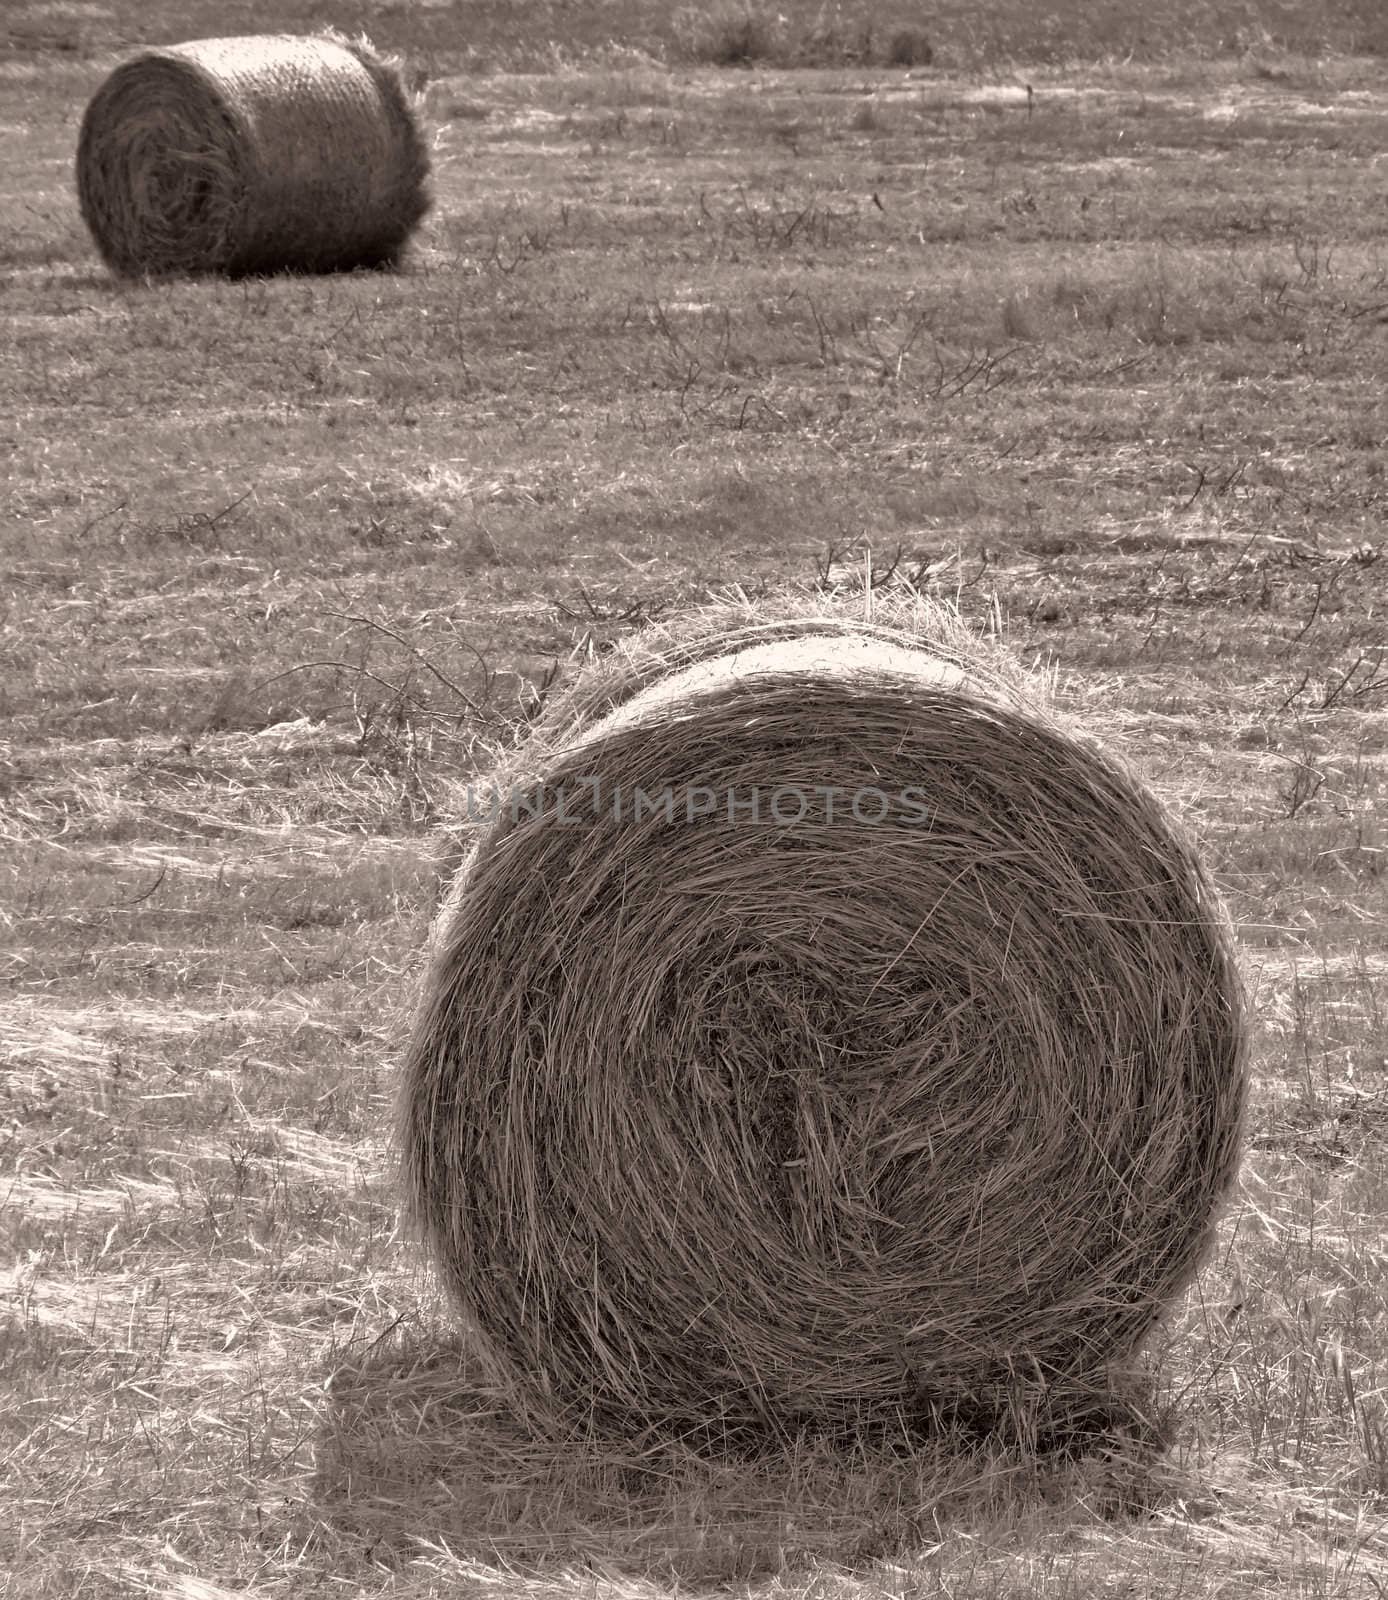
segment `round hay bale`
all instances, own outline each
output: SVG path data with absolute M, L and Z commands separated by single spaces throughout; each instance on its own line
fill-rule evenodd
M 80 131 L 76 168 L 80 210 L 104 261 L 125 276 L 213 273 L 324 272 L 393 264 L 428 207 L 428 151 L 396 67 L 376 55 L 368 43 L 328 34 L 310 37 L 271 35 L 208 39 L 143 52 L 115 69 L 89 102 Z
M 1131 1354 L 1197 1268 L 1236 1168 L 1245 1089 L 1243 1005 L 1226 918 L 1195 853 L 1152 796 L 1123 766 L 1062 724 L 1013 665 L 941 611 L 915 606 L 888 627 L 795 613 L 737 627 L 724 612 L 595 664 L 546 711 L 515 756 L 499 768 L 438 921 L 402 1082 L 400 1133 L 407 1209 L 483 1354 L 517 1395 L 603 1430 L 829 1430 L 933 1414 L 1022 1374 L 1068 1384 Z

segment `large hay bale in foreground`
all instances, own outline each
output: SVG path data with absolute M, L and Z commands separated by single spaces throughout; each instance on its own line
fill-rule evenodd
M 145 51 L 115 69 L 89 103 L 82 123 L 77 154 L 77 184 L 82 215 L 104 260 L 115 272 L 130 276 L 218 272 L 236 275 L 284 270 L 331 271 L 393 264 L 428 207 L 428 150 L 396 69 L 365 43 L 326 34 L 312 37 L 269 35 L 210 39 Z
M 1134 1350 L 1197 1268 L 1236 1166 L 1245 1083 L 1241 995 L 1226 920 L 1195 855 L 1142 784 L 1036 704 L 1019 673 L 942 613 L 916 608 L 905 630 L 795 614 L 735 628 L 721 615 L 589 669 L 506 765 L 442 910 L 401 1091 L 403 1168 L 409 1209 L 480 1348 L 521 1395 L 616 1428 L 848 1428 L 965 1397 L 1015 1373 L 1078 1381 Z

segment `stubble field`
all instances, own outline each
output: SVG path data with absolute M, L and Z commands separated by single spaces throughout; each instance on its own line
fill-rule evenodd
M 358 3 L 329 18 L 308 7 L 16 5 L 0 20 L 0 928 L 0 1596 L 651 1596 L 732 1587 L 772 1597 L 1388 1595 L 1388 467 L 1388 28 L 1376 5 L 1329 7 L 1314 38 L 1299 7 L 1154 7 L 1130 60 L 1060 6 L 1044 38 L 1027 11 L 941 6 L 931 63 L 890 67 L 853 21 L 792 5 L 750 67 L 712 67 L 713 21 L 628 5 L 501 7 Z M 643 1442 L 622 1456 L 548 1457 L 476 1386 L 395 1218 L 387 1143 L 394 1066 L 439 876 L 436 838 L 467 780 L 568 662 L 652 614 L 791 581 L 846 595 L 942 594 L 1054 678 L 1056 693 L 1137 766 L 1199 836 L 1230 902 L 1253 1006 L 1255 1094 L 1244 1173 L 1216 1255 L 1150 1355 L 1167 1442 L 1039 1462 L 981 1443 L 712 1464 Z M 332 19 L 405 53 L 432 137 L 437 205 L 399 275 L 117 284 L 102 269 L 76 211 L 71 166 L 82 108 L 111 66 L 137 43 Z

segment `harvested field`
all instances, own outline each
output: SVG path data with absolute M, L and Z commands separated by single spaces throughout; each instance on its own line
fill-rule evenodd
M 523 1594 L 538 1600 L 734 1592 L 772 1599 L 1123 1594 L 1358 1599 L 1388 1587 L 1385 1265 L 1388 690 L 1385 574 L 1388 102 L 1379 4 L 1183 3 L 1089 27 L 1093 7 L 939 6 L 927 62 L 890 66 L 859 12 L 788 4 L 750 67 L 711 65 L 720 14 L 637 6 L 455 6 L 352 0 L 333 21 L 397 56 L 422 100 L 436 199 L 398 272 L 145 281 L 112 276 L 83 225 L 73 178 L 83 110 L 116 66 L 144 49 L 265 26 L 247 0 L 179 8 L 17 0 L 0 20 L 0 309 L 8 379 L 0 399 L 0 976 L 0 1422 L 4 1598 Z M 1211 1256 L 1147 1346 L 1141 1426 L 1103 1418 L 1037 1452 L 1054 1419 L 998 1436 L 946 1404 L 925 1441 L 890 1434 L 719 1458 L 645 1434 L 558 1454 L 508 1408 L 401 1229 L 389 1139 L 412 994 L 441 892 L 438 831 L 465 811 L 467 787 L 554 698 L 572 664 L 609 662 L 643 622 L 679 623 L 713 596 L 753 605 L 783 584 L 862 615 L 918 594 L 951 604 L 1045 680 L 1054 704 L 1127 762 L 1195 838 L 1230 911 L 1250 1018 L 1248 1144 Z M 310 32 L 322 19 L 287 0 L 273 26 Z

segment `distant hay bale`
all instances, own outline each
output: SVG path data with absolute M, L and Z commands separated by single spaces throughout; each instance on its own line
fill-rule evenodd
M 145 51 L 115 69 L 90 101 L 83 120 L 76 156 L 80 209 L 103 260 L 117 273 L 128 276 L 210 273 L 323 272 L 393 264 L 428 207 L 428 151 L 396 68 L 362 42 L 327 34 L 310 37 L 271 35 L 211 39 Z
M 408 1211 L 485 1358 L 525 1401 L 612 1432 L 639 1428 L 766 1433 L 948 1415 L 1020 1377 L 1073 1386 L 1132 1354 L 1198 1267 L 1237 1163 L 1245 1086 L 1243 1008 L 1228 926 L 1196 854 L 1148 791 L 1111 757 L 1065 727 L 1015 666 L 941 610 L 913 605 L 880 626 L 788 608 L 769 621 L 717 611 L 673 631 L 651 630 L 581 674 L 500 770 L 440 915 L 401 1087 L 400 1141 Z

